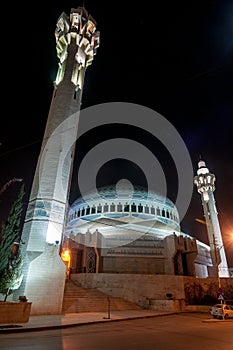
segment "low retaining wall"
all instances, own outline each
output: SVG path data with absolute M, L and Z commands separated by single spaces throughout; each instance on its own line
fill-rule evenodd
M 111 296 L 124 298 L 146 309 L 174 311 L 192 311 L 209 312 L 209 307 L 217 302 L 217 296 L 218 282 L 217 278 L 199 278 L 183 276 L 165 275 L 122 274 L 95 273 L 91 274 L 71 274 L 71 278 L 77 281 L 82 287 L 89 288 L 95 288 Z M 225 298 L 233 300 L 233 278 L 221 278 L 221 284 L 225 293 Z
M 192 312 L 198 312 L 209 313 L 210 311 L 211 306 L 203 305 L 186 305 L 183 309 L 183 311 Z
M 75 280 L 83 287 L 97 289 L 109 295 L 126 299 L 146 309 L 156 308 L 168 311 L 180 311 L 183 306 L 185 298 L 183 280 L 183 276 L 163 275 L 151 275 L 129 274 L 111 274 L 100 273 L 96 274 L 72 274 L 71 279 Z
M 185 299 L 187 304 L 194 305 L 212 305 L 218 302 L 217 295 L 217 291 L 219 287 L 219 281 L 215 278 L 210 277 L 206 278 L 196 278 L 184 276 L 183 281 L 184 279 L 184 283 Z M 224 292 L 226 300 L 233 300 L 233 278 L 221 278 L 220 280 L 221 286 Z
M 182 299 L 178 299 L 180 300 L 150 300 L 149 303 L 149 309 L 156 311 L 171 311 L 175 312 L 182 311 L 185 309 L 185 301 Z

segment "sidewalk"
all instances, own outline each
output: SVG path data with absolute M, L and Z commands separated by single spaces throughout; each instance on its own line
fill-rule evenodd
M 46 315 L 30 316 L 29 322 L 25 323 L 11 324 L 0 324 L 0 333 L 10 333 L 21 332 L 45 330 L 59 328 L 64 328 L 73 326 L 90 324 L 102 322 L 113 322 L 123 320 L 152 317 L 174 314 L 176 312 L 165 312 L 149 310 L 141 310 L 112 311 L 111 310 L 110 314 L 102 312 L 75 313 L 62 315 Z
M 177 312 L 169 311 L 156 311 L 144 309 L 140 310 L 111 311 L 110 314 L 102 312 L 74 313 L 70 314 L 58 315 L 46 315 L 30 316 L 29 322 L 25 323 L 11 324 L 0 324 L 0 333 L 8 333 L 25 332 L 45 330 L 61 328 L 65 328 L 74 326 L 92 324 L 103 322 L 114 322 L 124 320 L 136 319 L 152 317 L 164 316 L 168 315 L 177 314 Z M 208 313 L 206 319 L 203 319 L 202 322 L 233 322 L 233 319 L 223 320 L 213 319 Z

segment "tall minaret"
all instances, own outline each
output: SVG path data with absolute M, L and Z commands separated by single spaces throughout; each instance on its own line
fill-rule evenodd
M 59 17 L 56 26 L 55 32 L 57 56 L 59 60 L 56 80 L 44 136 L 30 195 L 22 236 L 22 240 L 24 243 L 26 260 L 24 266 L 25 274 L 23 282 L 19 290 L 32 302 L 31 314 L 61 314 L 66 271 L 66 267 L 59 254 L 69 194 L 69 186 L 72 174 L 74 153 L 78 127 L 79 115 L 86 68 L 91 64 L 99 44 L 99 34 L 96 30 L 96 23 L 83 6 L 76 9 L 72 8 L 69 17 L 64 12 Z
M 230 277 L 223 243 L 222 238 L 215 201 L 214 195 L 213 193 L 215 189 L 215 175 L 210 173 L 204 161 L 200 160 L 198 164 L 197 176 L 194 177 L 194 183 L 197 187 L 198 192 L 201 194 L 201 197 L 206 224 L 211 255 L 213 266 L 209 271 L 211 277 Z

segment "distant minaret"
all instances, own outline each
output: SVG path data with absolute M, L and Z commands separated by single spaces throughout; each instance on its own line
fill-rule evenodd
M 68 202 L 70 184 L 73 168 L 73 162 L 83 88 L 86 68 L 91 64 L 99 44 L 99 34 L 96 30 L 96 23 L 83 6 L 76 9 L 72 9 L 69 17 L 63 12 L 57 20 L 55 32 L 57 56 L 59 60 L 58 70 L 43 140 L 30 195 L 22 236 L 22 240 L 25 244 L 25 252 L 26 260 L 24 268 L 25 274 L 23 282 L 19 290 L 32 302 L 32 314 L 57 314 L 61 313 L 66 272 L 66 267 L 59 253 Z
M 209 271 L 211 277 L 230 277 L 223 243 L 222 238 L 221 232 L 218 219 L 218 215 L 215 204 L 215 199 L 213 193 L 215 189 L 215 175 L 211 174 L 204 161 L 200 160 L 198 164 L 197 176 L 194 177 L 194 183 L 197 187 L 198 192 L 201 194 L 201 198 L 203 207 L 207 230 L 211 256 L 213 264 L 213 267 Z

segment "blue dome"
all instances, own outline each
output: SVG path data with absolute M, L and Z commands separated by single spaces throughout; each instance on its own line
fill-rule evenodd
M 123 183 L 115 185 L 104 186 L 94 191 L 90 192 L 84 196 L 77 199 L 71 206 L 68 215 L 68 227 L 79 227 L 83 225 L 87 226 L 87 222 L 91 223 L 109 220 L 124 220 L 125 223 L 135 221 L 136 219 L 145 224 L 151 222 L 157 223 L 156 226 L 166 226 L 180 231 L 179 218 L 178 212 L 174 204 L 171 200 L 156 193 L 139 186 L 134 186 L 128 183 L 123 182 Z
M 71 206 L 71 208 L 80 205 L 84 204 L 91 201 L 98 201 L 102 202 L 110 200 L 126 199 L 131 200 L 152 201 L 162 203 L 169 207 L 174 208 L 174 203 L 169 199 L 158 194 L 154 192 L 149 192 L 143 187 L 139 186 L 135 186 L 135 185 L 131 187 L 127 185 L 121 185 L 119 188 L 115 185 L 109 185 L 98 188 L 98 192 L 93 191 L 88 193 L 84 196 L 77 199 Z

